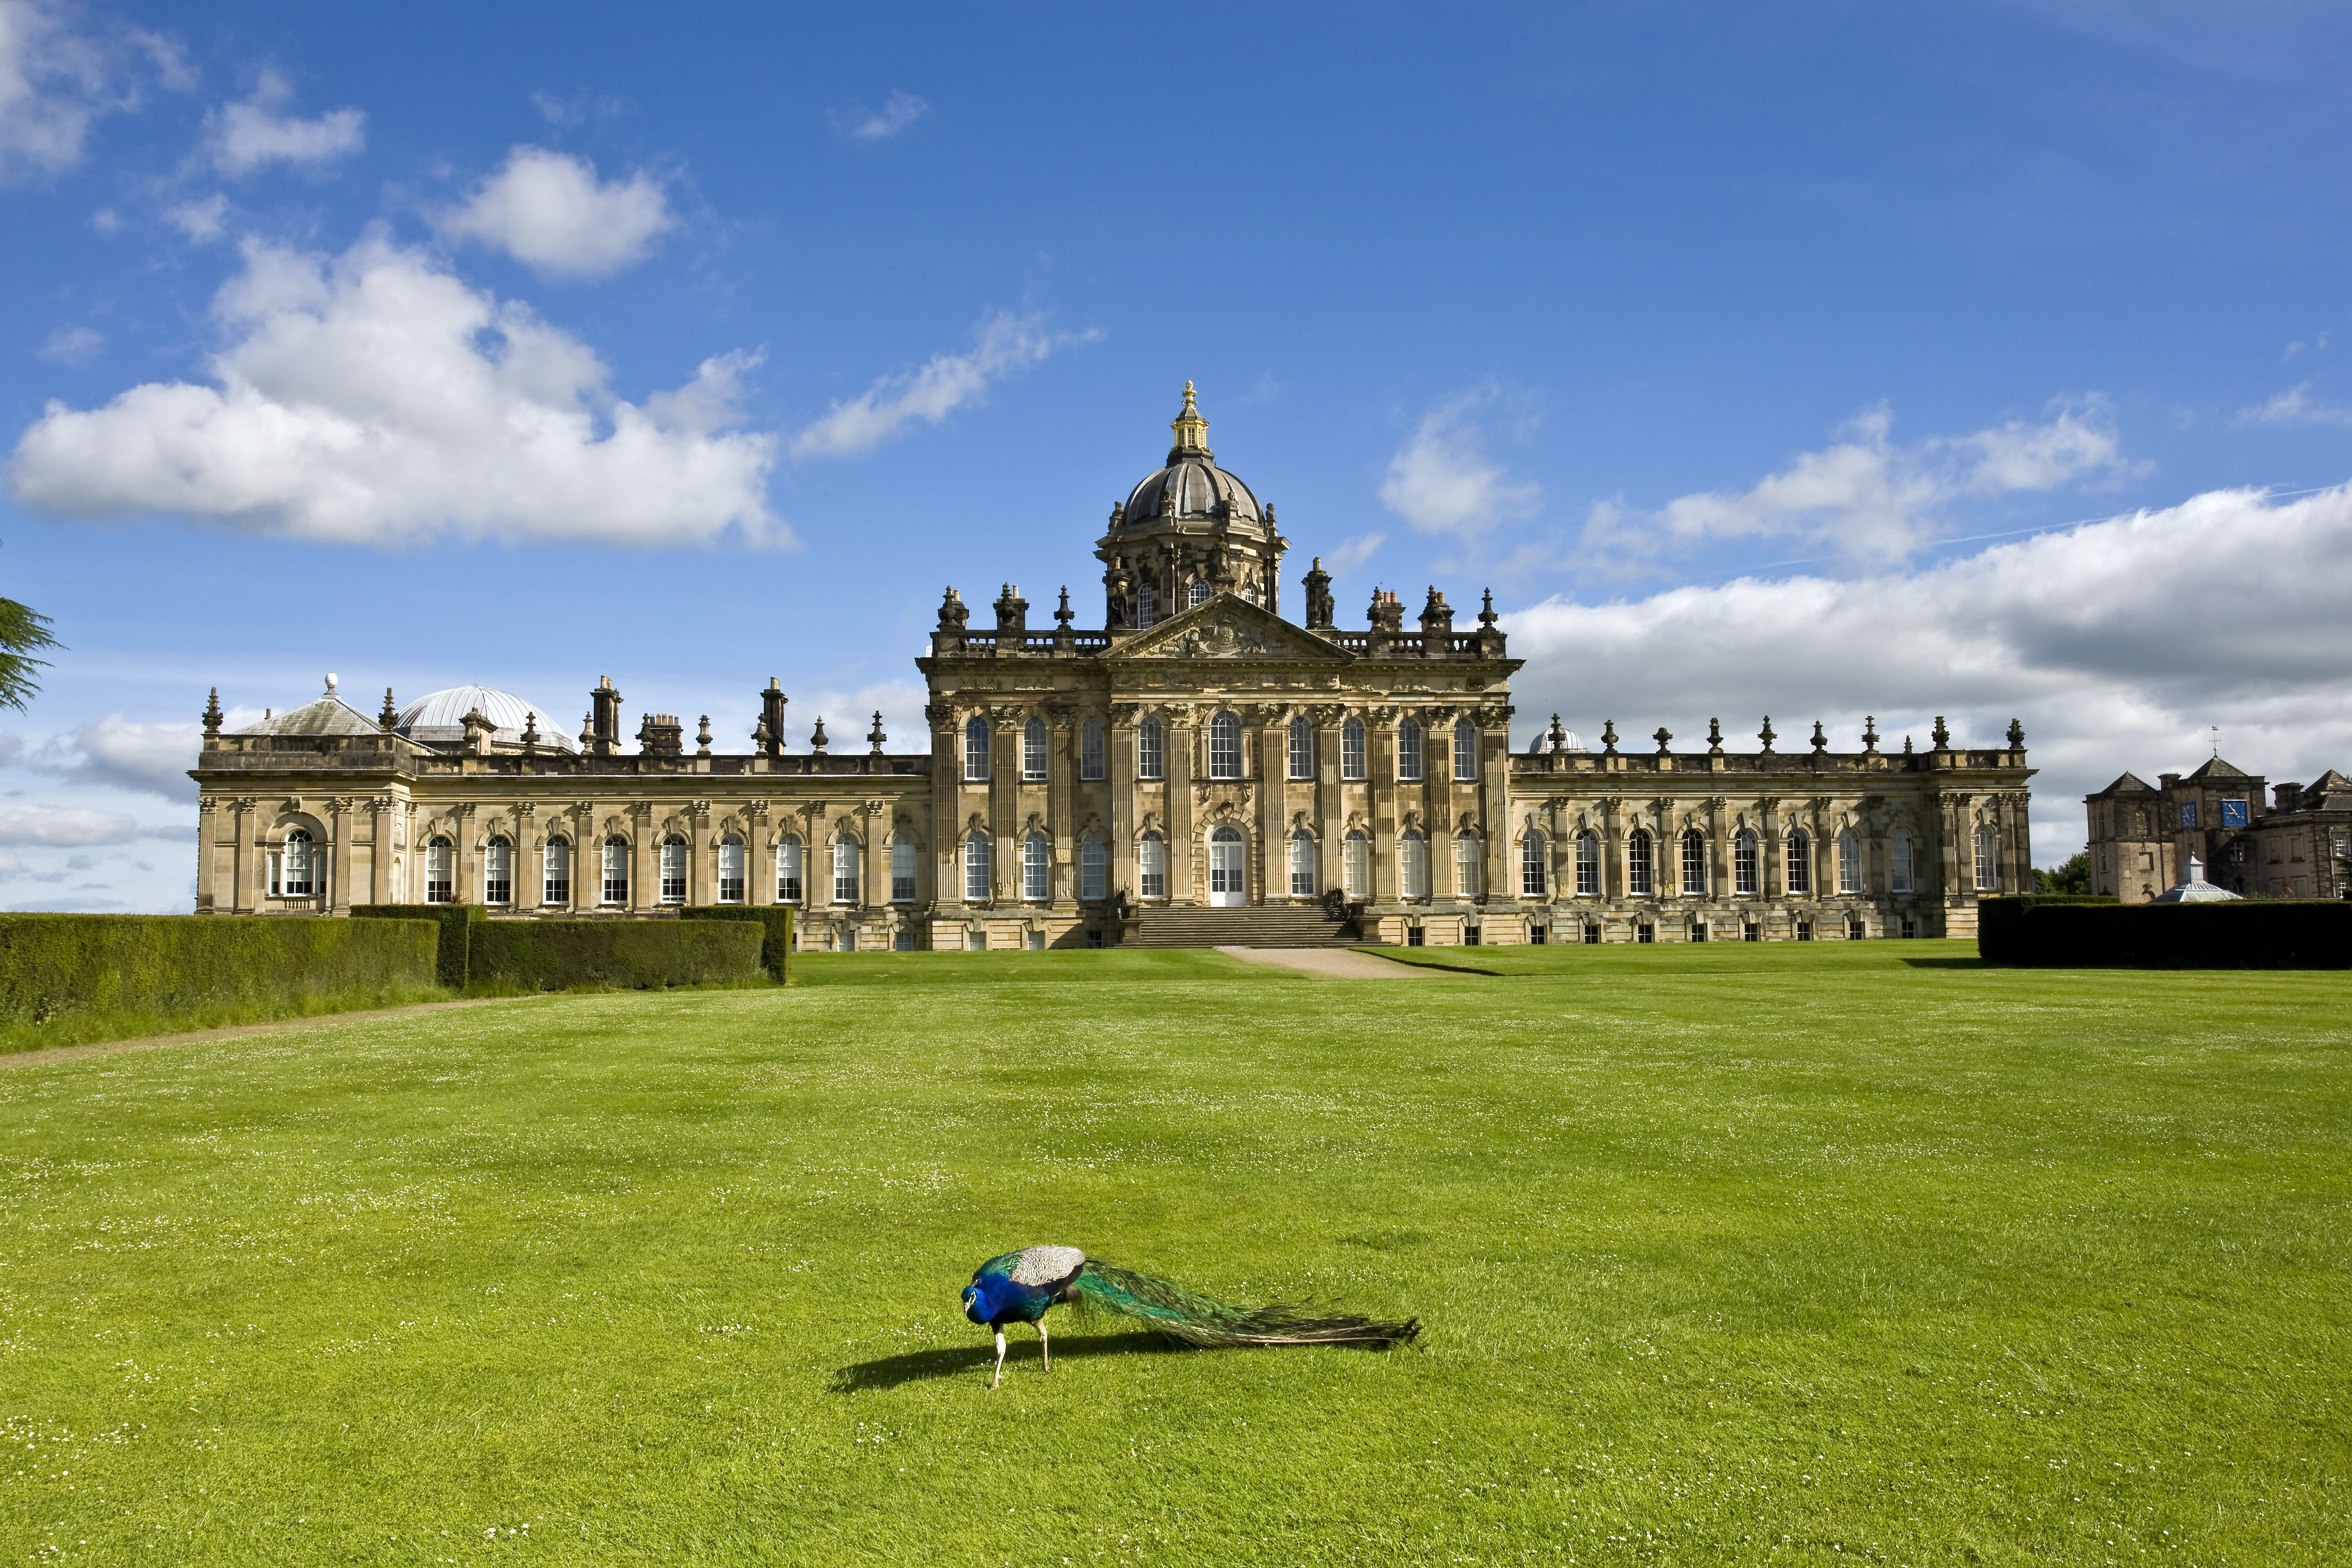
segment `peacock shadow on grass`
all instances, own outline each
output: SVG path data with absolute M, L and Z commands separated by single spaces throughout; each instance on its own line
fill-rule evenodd
M 985 1372 L 993 1361 L 992 1348 L 984 1343 L 910 1352 L 853 1364 L 836 1370 L 832 1393 L 849 1394 L 895 1388 L 908 1384 Z M 1172 1355 L 1202 1353 L 1197 1347 L 1184 1345 L 1150 1332 L 1080 1334 L 1055 1334 L 1051 1342 L 1055 1361 L 1130 1355 Z

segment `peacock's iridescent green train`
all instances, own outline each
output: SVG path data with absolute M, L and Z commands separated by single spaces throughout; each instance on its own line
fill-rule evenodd
M 1019 1321 L 1037 1326 L 1045 1366 L 1050 1369 L 1049 1337 L 1043 1319 L 1049 1308 L 1067 1301 L 1082 1311 L 1092 1306 L 1142 1321 L 1169 1338 L 1198 1347 L 1345 1344 L 1381 1347 L 1412 1342 L 1419 1333 L 1418 1321 L 1385 1321 L 1348 1315 L 1322 1315 L 1300 1306 L 1234 1307 L 1188 1290 L 1171 1282 L 1089 1258 L 1076 1247 L 1037 1246 L 990 1258 L 978 1268 L 961 1296 L 969 1321 L 995 1331 L 996 1365 L 990 1387 L 998 1387 L 1006 1350 L 1004 1324 Z

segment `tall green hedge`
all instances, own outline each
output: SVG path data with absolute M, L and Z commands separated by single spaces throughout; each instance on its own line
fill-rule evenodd
M 761 951 L 761 963 L 772 978 L 781 984 L 787 980 L 792 941 L 793 910 L 791 905 L 752 906 L 726 905 L 689 907 L 679 910 L 680 919 L 757 922 L 763 926 L 765 933 Z
M 470 986 L 477 991 L 558 990 L 576 988 L 639 989 L 757 980 L 761 975 L 761 930 L 729 921 L 554 920 L 488 921 L 471 929 Z
M 2205 903 L 2125 905 L 2111 900 L 2020 898 L 1984 900 L 1979 906 L 1979 952 L 1989 962 L 2038 967 L 2252 968 L 2352 969 L 2352 901 L 2238 900 Z
M 14 1050 L 302 1014 L 428 999 L 435 994 L 436 931 L 421 921 L 245 917 L 21 914 L 0 916 L 0 1049 Z
M 469 931 L 486 921 L 486 910 L 480 905 L 445 903 L 441 904 L 375 904 L 352 906 L 352 917 L 433 921 L 438 925 L 437 972 L 441 984 L 461 990 L 468 981 Z

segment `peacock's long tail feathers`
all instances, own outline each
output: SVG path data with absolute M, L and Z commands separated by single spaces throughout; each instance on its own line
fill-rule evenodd
M 1278 1304 L 1239 1309 L 1192 1292 L 1169 1281 L 1088 1258 L 1068 1289 L 1068 1297 L 1080 1307 L 1094 1306 L 1142 1321 L 1168 1337 L 1200 1347 L 1340 1344 L 1388 1345 L 1412 1342 L 1420 1331 L 1418 1321 L 1385 1321 L 1355 1316 L 1318 1314 L 1307 1307 Z

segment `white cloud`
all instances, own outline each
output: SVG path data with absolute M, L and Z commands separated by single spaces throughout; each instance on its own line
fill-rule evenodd
M 100 114 L 122 103 L 114 94 L 109 54 L 99 43 L 68 28 L 59 7 L 35 0 L 0 0 L 0 180 L 55 173 L 74 165 L 80 158 L 90 122 Z
M 2311 383 L 2305 383 L 2278 394 L 2262 405 L 2241 411 L 2235 422 L 2240 425 L 2263 424 L 2294 426 L 2322 425 L 2352 427 L 2352 407 L 2320 404 L 2309 396 Z
M 1495 400 L 1492 389 L 1481 389 L 1450 399 L 1425 416 L 1403 447 L 1392 458 L 1379 493 L 1382 503 L 1420 532 L 1450 534 L 1473 541 L 1501 521 L 1532 515 L 1540 504 L 1540 487 L 1510 479 L 1507 469 L 1487 460 L 1475 415 Z
M 917 371 L 881 379 L 857 398 L 835 405 L 824 416 L 793 437 L 791 449 L 793 458 L 856 456 L 874 448 L 913 421 L 938 424 L 961 406 L 982 399 L 993 381 L 1043 360 L 1064 346 L 1095 340 L 1098 333 L 1053 334 L 1045 331 L 1041 315 L 1015 316 L 1001 312 L 983 320 L 975 329 L 975 347 L 967 354 L 937 354 Z
M 192 722 L 131 723 L 119 712 L 48 739 L 25 755 L 26 766 L 82 784 L 100 784 L 175 798 L 193 797 L 195 789 L 185 771 L 194 765 L 201 745 L 201 726 Z
M 1822 450 L 1800 454 L 1787 468 L 1744 492 L 1704 492 L 1675 499 L 1653 514 L 1605 502 L 1594 509 L 1583 534 L 1588 549 L 1638 554 L 1690 548 L 1721 539 L 1786 538 L 1823 546 L 1866 563 L 1889 563 L 1934 541 L 1945 510 L 1961 498 L 2049 489 L 2112 479 L 2132 471 L 2104 405 L 2095 400 L 2077 406 L 2061 406 L 2047 423 L 2012 422 L 1970 435 L 1899 446 L 1889 439 L 1893 416 L 1883 407 L 1860 416 L 1839 433 L 1845 438 Z
M 1349 538 L 1335 548 L 1325 552 L 1322 559 L 1328 571 L 1336 576 L 1353 571 L 1367 563 L 1385 541 L 1385 532 L 1371 531 Z
M 364 112 L 346 107 L 308 120 L 278 112 L 292 98 L 292 89 L 276 71 L 264 71 L 251 100 L 225 106 L 207 117 L 209 150 L 215 166 L 227 175 L 241 176 L 276 162 L 319 166 L 361 151 L 364 143 Z
M 137 836 L 138 825 L 131 816 L 76 807 L 65 807 L 15 801 L 0 801 L 0 845 L 22 846 L 78 847 L 129 843 Z
M 208 198 L 175 204 L 165 211 L 166 219 L 194 241 L 200 244 L 220 239 L 226 233 L 228 205 L 226 195 L 217 193 Z
M 642 260 L 656 237 L 677 225 L 660 180 L 643 173 L 603 182 L 588 161 L 532 146 L 516 146 L 502 167 L 473 188 L 464 204 L 436 217 L 438 231 L 450 241 L 473 240 L 499 248 L 542 273 L 573 277 L 602 277 Z
M 841 133 L 856 140 L 870 142 L 890 139 L 903 132 L 929 111 L 930 106 L 926 100 L 902 90 L 893 90 L 879 112 L 868 114 L 861 110 L 848 116 L 835 116 L 835 125 Z
M 2204 756 L 2208 724 L 2222 726 L 2224 752 L 2241 766 L 2278 778 L 2308 778 L 2326 765 L 2352 769 L 2352 486 L 2281 505 L 2252 491 L 2214 491 L 2169 508 L 1998 546 L 1917 572 L 1888 571 L 1844 581 L 1801 577 L 1674 589 L 1638 600 L 1586 605 L 1555 598 L 1507 617 L 1515 654 L 1528 660 L 1515 694 L 1523 713 L 1562 711 L 1590 738 L 1612 717 L 1628 736 L 1644 735 L 1662 720 L 1686 741 L 1715 716 L 1743 737 L 1769 711 L 1785 738 L 1780 749 L 1801 748 L 1814 718 L 1832 722 L 1839 747 L 1854 747 L 1863 715 L 1875 714 L 1890 751 L 1944 713 L 1964 739 L 1990 744 L 2014 716 L 2024 720 L 2036 767 L 2037 835 L 2053 854 L 2081 843 L 2080 797 L 2122 773 L 2192 769 Z M 1590 711 L 1593 692 L 1605 693 L 1610 711 Z
M 788 545 L 791 534 L 768 515 L 763 488 L 776 451 L 772 434 L 730 430 L 740 377 L 755 361 L 735 354 L 706 361 L 688 385 L 634 405 L 611 396 L 606 369 L 583 343 L 538 319 L 527 307 L 469 288 L 428 257 L 373 235 L 332 259 L 248 241 L 243 268 L 220 289 L 213 314 L 229 342 L 210 363 L 216 384 L 143 384 L 88 412 L 56 404 L 22 437 L 6 471 L 12 495 L 29 510 L 87 521 L 173 512 L 249 532 L 340 543 L 412 546 L 443 535 L 670 546 L 709 542 L 732 526 L 752 541 Z
M 58 329 L 51 332 L 39 351 L 41 357 L 64 364 L 81 364 L 95 357 L 103 345 L 104 337 L 93 329 L 79 326 Z

